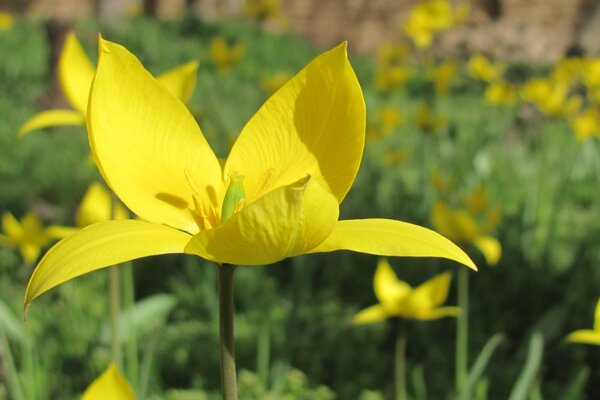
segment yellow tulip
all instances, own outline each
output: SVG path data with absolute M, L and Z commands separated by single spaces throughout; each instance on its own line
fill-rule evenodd
M 12 14 L 7 12 L 0 11 L 0 32 L 10 30 L 14 24 L 14 19 Z
M 467 208 L 453 208 L 439 201 L 434 204 L 432 211 L 432 222 L 436 230 L 457 243 L 465 245 L 471 244 L 480 250 L 489 265 L 496 265 L 501 257 L 501 245 L 497 239 L 488 234 L 495 229 L 500 221 L 501 215 L 500 209 L 496 207 L 490 209 L 484 213 L 481 199 L 476 200 L 470 199 L 467 203 L 471 210 Z M 475 209 L 480 211 L 474 213 Z
M 262 90 L 267 94 L 271 95 L 281 88 L 290 78 L 290 74 L 284 72 L 280 72 L 270 75 L 262 76 L 259 80 L 259 84 Z
M 28 213 L 19 221 L 7 210 L 2 216 L 2 234 L 0 234 L 0 245 L 4 245 L 15 248 L 18 248 L 23 258 L 26 263 L 33 263 L 38 257 L 42 249 L 50 244 L 53 240 L 62 238 L 71 232 L 71 228 L 59 226 L 52 226 L 45 228 L 39 218 L 34 213 Z
M 374 291 L 379 303 L 369 307 L 357 313 L 353 319 L 353 323 L 361 324 L 378 322 L 390 317 L 400 317 L 408 319 L 430 320 L 450 316 L 457 317 L 460 313 L 460 307 L 440 307 L 447 299 L 451 279 L 451 275 L 449 272 L 438 275 L 415 288 L 403 281 L 399 280 L 389 263 L 386 259 L 380 259 L 377 268 L 374 278 Z
M 521 95 L 525 101 L 531 102 L 543 113 L 550 117 L 562 117 L 571 115 L 575 113 L 580 109 L 582 101 L 581 97 L 576 95 L 570 95 L 568 83 L 561 82 L 556 82 L 550 79 L 535 78 L 526 83 L 521 90 Z
M 423 103 L 419 107 L 416 112 L 415 120 L 416 124 L 421 130 L 424 134 L 434 134 L 442 127 L 446 124 L 447 120 L 444 116 L 437 115 L 432 111 L 430 107 Z
M 490 83 L 485 92 L 485 99 L 491 103 L 510 106 L 516 102 L 518 98 L 518 91 L 517 87 L 506 82 L 501 80 L 497 80 Z
M 441 94 L 445 94 L 447 93 L 454 78 L 456 74 L 458 67 L 456 62 L 452 60 L 448 60 L 450 61 L 445 61 L 436 66 L 430 73 L 433 80 L 436 93 Z
M 404 26 L 405 31 L 413 41 L 416 47 L 423 49 L 430 47 L 435 34 L 448 29 L 463 21 L 469 15 L 469 6 L 466 4 L 462 4 L 455 10 L 453 10 L 448 0 L 426 0 L 416 4 L 413 8 Z
M 245 52 L 245 48 L 239 43 L 229 46 L 226 39 L 222 35 L 212 40 L 209 49 L 209 53 L 211 58 L 218 68 L 219 72 L 226 72 L 232 67 L 239 63 Z
M 593 107 L 589 107 L 578 115 L 572 118 L 570 122 L 571 126 L 575 133 L 576 137 L 579 141 L 584 141 L 589 138 L 595 136 L 600 136 L 600 114 L 597 108 Z
M 470 75 L 474 78 L 478 80 L 487 81 L 492 81 L 500 78 L 504 71 L 505 67 L 503 64 L 494 64 L 488 59 L 484 56 L 480 54 L 471 56 L 468 62 L 468 71 Z
M 579 330 L 575 331 L 571 333 L 567 336 L 566 340 L 573 343 L 581 343 L 595 345 L 600 345 L 600 298 L 596 305 L 595 312 L 593 329 Z
M 119 372 L 114 363 L 111 363 L 107 369 L 87 388 L 80 400 L 135 400 L 135 394 L 124 376 Z
M 68 125 L 81 125 L 85 124 L 90 87 L 95 73 L 94 68 L 74 32 L 69 32 L 59 58 L 58 67 L 58 76 L 62 91 L 68 103 L 72 106 L 74 110 L 62 109 L 54 109 L 41 112 L 33 116 L 22 125 L 18 134 L 22 136 L 32 131 L 53 126 Z M 198 65 L 197 61 L 190 61 L 157 77 L 164 86 L 182 101 L 187 102 L 190 98 L 196 85 L 196 74 Z
M 78 227 L 82 228 L 95 223 L 107 221 L 112 219 L 121 220 L 126 219 L 130 216 L 127 211 L 118 200 L 114 199 L 108 190 L 106 190 L 99 182 L 93 182 L 86 192 L 75 215 L 75 221 Z
M 345 43 L 321 54 L 273 95 L 246 124 L 225 161 L 220 161 L 214 154 L 188 109 L 151 76 L 134 56 L 122 46 L 100 39 L 100 59 L 91 92 L 87 121 L 90 142 L 95 161 L 106 182 L 127 207 L 144 220 L 122 220 L 101 222 L 87 227 L 61 241 L 47 252 L 30 279 L 25 298 L 25 305 L 54 286 L 88 272 L 145 256 L 173 253 L 188 253 L 221 264 L 254 265 L 267 264 L 302 254 L 346 250 L 389 256 L 419 256 L 448 258 L 473 268 L 474 264 L 462 250 L 444 237 L 426 228 L 394 220 L 372 219 L 338 221 L 339 207 L 355 179 L 363 152 L 365 137 L 365 105 L 360 86 L 347 57 Z

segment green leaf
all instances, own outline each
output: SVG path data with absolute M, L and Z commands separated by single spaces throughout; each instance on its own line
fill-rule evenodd
M 563 396 L 560 398 L 563 400 L 580 400 L 584 398 L 584 390 L 590 375 L 590 370 L 588 367 L 584 367 L 576 374 L 571 382 L 564 392 Z
M 536 384 L 536 378 L 542 361 L 543 355 L 544 338 L 540 332 L 534 332 L 531 337 L 529 344 L 527 357 L 525 365 L 510 394 L 509 400 L 527 400 L 527 398 L 533 385 Z
M 458 399 L 463 400 L 470 400 L 475 386 L 480 379 L 494 352 L 504 339 L 504 335 L 501 333 L 496 333 L 485 344 L 477 358 L 465 382 L 459 395 Z
M 14 340 L 21 343 L 31 343 L 31 338 L 29 332 L 26 330 L 24 325 L 20 318 L 18 318 L 6 303 L 0 300 L 0 329 L 4 330 L 6 334 L 9 339 Z

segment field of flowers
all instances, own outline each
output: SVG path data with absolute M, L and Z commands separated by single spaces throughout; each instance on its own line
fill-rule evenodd
M 437 33 L 462 22 L 469 10 L 444 8 L 441 14 L 417 5 L 397 43 L 381 43 L 376 57 L 356 56 L 348 42 L 349 64 L 342 44 L 326 54 L 289 34 L 269 33 L 249 18 L 210 23 L 191 18 L 171 23 L 137 16 L 118 26 L 84 20 L 67 35 L 56 68 L 49 64 L 51 49 L 43 22 L 0 13 L 0 399 L 89 399 L 233 399 L 222 342 L 224 307 L 228 267 L 235 271 L 235 362 L 237 366 L 237 395 L 241 400 L 276 399 L 600 399 L 600 246 L 600 59 L 573 54 L 552 65 L 509 64 L 474 53 L 459 59 L 442 59 L 429 49 Z M 293 143 L 270 141 L 270 122 L 285 118 L 292 114 L 300 138 L 294 152 L 314 146 L 319 168 L 286 179 L 304 166 L 305 158 L 292 158 L 282 173 L 268 168 L 262 177 L 234 163 L 289 157 Z M 196 150 L 220 169 L 235 144 L 228 162 L 244 174 L 231 173 L 214 210 L 193 183 L 197 176 L 210 176 L 212 169 L 201 163 L 174 178 L 166 173 Z M 178 248 L 179 237 L 219 230 L 257 209 L 252 233 L 245 236 L 245 224 L 219 242 Z M 185 180 L 193 193 L 195 232 L 176 224 L 183 208 L 169 190 Z M 343 246 L 322 231 L 341 198 L 339 221 L 369 219 L 346 234 Z M 170 141 L 195 120 L 217 158 L 201 144 L 177 147 Z M 278 245 L 253 239 L 288 230 L 300 230 L 280 255 Z M 474 272 L 462 252 L 428 231 L 371 218 L 399 220 L 433 229 L 459 246 L 478 267 Z M 132 238 L 93 232 L 100 226 L 148 230 Z M 169 189 L 146 198 L 130 177 L 148 187 L 160 183 Z M 234 142 L 249 120 L 258 126 L 239 143 Z M 322 128 L 326 151 L 309 135 Z M 157 236 L 166 248 L 143 252 Z M 273 94 L 271 109 L 250 119 Z M 105 236 L 117 250 L 96 250 Z M 292 199 L 300 193 L 307 207 L 296 210 Z M 101 59 L 89 100 L 90 84 L 98 62 L 99 42 Z M 170 160 L 143 158 L 170 151 Z M 316 60 L 290 84 L 284 85 L 317 56 Z M 134 55 L 160 83 L 145 75 Z M 153 213 L 174 223 L 153 223 Z M 173 208 L 159 213 L 159 200 Z M 266 218 L 284 221 L 261 227 Z M 287 190 L 278 197 L 276 181 Z M 315 182 L 330 184 L 327 194 Z

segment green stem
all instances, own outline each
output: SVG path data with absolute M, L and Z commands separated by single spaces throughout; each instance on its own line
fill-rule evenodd
M 128 340 L 125 345 L 126 355 L 126 367 L 127 377 L 131 385 L 138 394 L 139 392 L 139 363 L 137 350 L 138 346 L 137 337 L 133 320 L 133 313 L 135 302 L 135 293 L 133 267 L 131 262 L 122 263 L 123 273 L 123 282 L 124 306 L 126 311 L 127 319 L 126 321 L 128 334 Z
M 0 326 L 0 361 L 2 362 L 2 366 L 5 371 L 7 385 L 10 393 L 13 397 L 12 398 L 16 400 L 25 400 L 24 394 L 19 376 L 10 347 L 7 335 L 3 328 Z
M 111 351 L 112 359 L 119 369 L 122 370 L 122 352 L 119 321 L 120 315 L 120 305 L 121 301 L 120 284 L 120 275 L 118 266 L 113 266 L 109 268 L 109 281 L 110 303 L 111 338 Z
M 402 318 L 397 318 L 396 327 L 395 354 L 395 380 L 396 400 L 407 400 L 406 381 L 406 354 L 407 328 L 406 330 L 407 321 Z
M 270 352 L 270 324 L 268 319 L 266 319 L 260 323 L 259 334 L 257 346 L 257 369 L 258 375 L 266 389 L 269 385 L 269 374 Z
M 236 266 L 229 264 L 218 265 L 219 316 L 220 328 L 220 345 L 221 367 L 221 384 L 223 400 L 237 400 L 237 388 L 235 358 L 234 331 L 234 302 L 233 281 L 234 273 Z
M 468 375 L 468 325 L 469 303 L 469 271 L 465 268 L 460 268 L 458 274 L 457 284 L 458 294 L 458 306 L 461 310 L 461 313 L 457 319 L 455 367 L 456 378 L 456 390 L 458 394 L 463 387 Z

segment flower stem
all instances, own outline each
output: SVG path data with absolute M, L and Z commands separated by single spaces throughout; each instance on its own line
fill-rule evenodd
M 407 400 L 406 381 L 406 348 L 407 334 L 406 336 L 407 328 L 406 330 L 407 321 L 402 318 L 397 318 L 396 327 L 395 354 L 395 380 L 396 400 Z
M 455 367 L 456 379 L 456 388 L 457 394 L 461 390 L 468 376 L 468 325 L 469 303 L 469 271 L 465 268 L 461 268 L 458 272 L 457 286 L 458 294 L 458 306 L 462 310 L 457 319 Z
M 109 281 L 110 303 L 111 338 L 111 353 L 113 361 L 121 371 L 122 369 L 122 353 L 119 322 L 120 314 L 121 293 L 120 292 L 120 272 L 118 266 L 113 266 L 109 268 Z
M 234 273 L 236 266 L 229 264 L 223 264 L 218 267 L 219 316 L 220 324 L 220 345 L 221 367 L 221 385 L 223 400 L 237 400 L 237 388 L 235 358 L 234 331 L 234 304 L 233 281 Z

